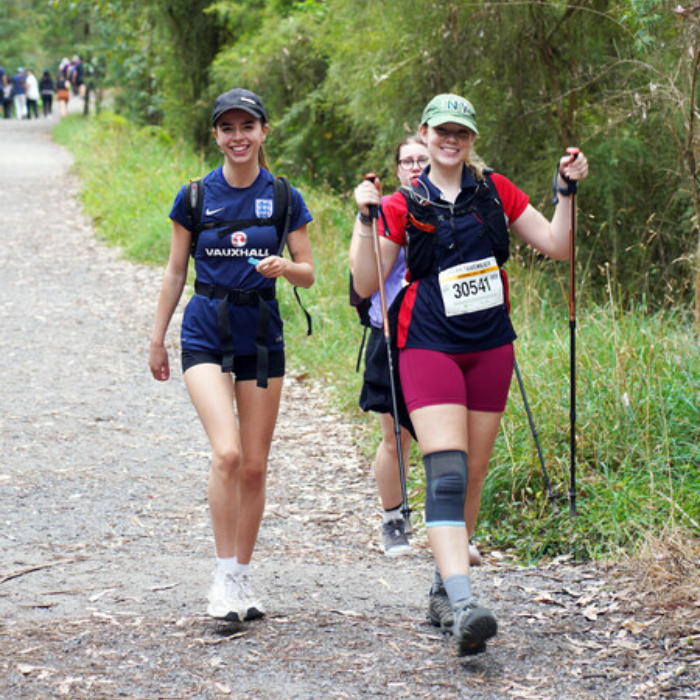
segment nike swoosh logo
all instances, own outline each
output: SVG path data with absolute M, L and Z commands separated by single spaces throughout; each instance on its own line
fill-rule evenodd
M 217 213 L 223 210 L 223 207 L 213 210 L 209 210 L 208 207 L 205 212 L 206 216 L 212 216 Z

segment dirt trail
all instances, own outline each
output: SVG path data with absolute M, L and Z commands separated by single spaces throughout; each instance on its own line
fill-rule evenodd
M 424 611 L 432 564 L 419 536 L 417 556 L 391 562 L 381 556 L 376 495 L 370 473 L 355 449 L 351 428 L 325 407 L 322 390 L 292 375 L 287 382 L 270 467 L 268 506 L 254 563 L 269 614 L 264 620 L 243 626 L 216 625 L 203 614 L 214 555 L 206 502 L 207 443 L 177 371 L 170 383 L 155 383 L 146 368 L 147 341 L 162 271 L 126 263 L 96 239 L 76 200 L 78 181 L 69 173 L 72 158 L 49 138 L 49 121 L 0 121 L 0 351 L 2 355 L 2 419 L 0 441 L 0 697 L 4 700 L 63 698 L 307 700 L 379 698 L 582 700 L 697 697 L 698 665 L 676 645 L 654 637 L 643 624 L 632 625 L 614 588 L 597 567 L 560 564 L 539 568 L 516 568 L 491 557 L 474 575 L 474 588 L 498 616 L 502 629 L 486 655 L 459 660 L 448 641 L 425 622 Z M 178 318 L 169 337 L 176 342 Z

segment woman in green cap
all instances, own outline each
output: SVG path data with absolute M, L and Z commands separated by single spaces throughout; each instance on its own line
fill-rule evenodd
M 470 588 L 469 535 L 474 530 L 484 481 L 507 398 L 514 365 L 513 341 L 517 338 L 509 317 L 507 279 L 501 267 L 508 256 L 508 230 L 547 256 L 559 260 L 568 259 L 572 183 L 588 176 L 587 158 L 576 149 L 559 159 L 555 179 L 556 210 L 550 222 L 529 203 L 529 197 L 503 176 L 489 171 L 475 161 L 472 148 L 478 133 L 475 110 L 470 102 L 459 95 L 443 94 L 434 98 L 424 110 L 420 131 L 430 154 L 430 164 L 417 179 L 382 203 L 388 229 L 379 221 L 383 276 L 391 269 L 401 247 L 407 247 L 408 283 L 392 307 L 393 334 L 399 351 L 398 368 L 403 399 L 422 453 L 426 472 L 426 528 L 437 566 L 429 600 L 429 620 L 445 629 L 452 628 L 459 655 L 478 654 L 498 631 L 494 614 L 478 603 Z M 381 205 L 381 194 L 376 185 L 366 180 L 354 190 L 359 213 L 355 226 L 360 245 L 352 269 L 356 291 L 362 296 L 370 296 L 379 286 L 372 241 L 369 207 Z

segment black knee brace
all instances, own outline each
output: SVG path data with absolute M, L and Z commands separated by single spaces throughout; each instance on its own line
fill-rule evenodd
M 466 497 L 467 475 L 467 453 L 456 449 L 428 454 L 423 457 L 426 473 L 426 488 L 425 511 L 426 527 L 443 526 L 464 526 L 464 506 Z

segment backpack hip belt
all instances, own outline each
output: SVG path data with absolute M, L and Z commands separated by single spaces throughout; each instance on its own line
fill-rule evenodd
M 234 359 L 233 344 L 230 321 L 229 310 L 229 305 L 258 305 L 259 316 L 255 334 L 255 340 L 257 361 L 256 380 L 257 386 L 264 388 L 268 387 L 269 352 L 267 345 L 267 340 L 271 317 L 268 301 L 273 301 L 276 297 L 275 288 L 255 289 L 250 290 L 242 289 L 228 289 L 195 281 L 195 293 L 213 299 L 220 300 L 217 309 L 217 322 L 221 344 L 222 354 L 222 372 L 232 372 Z

